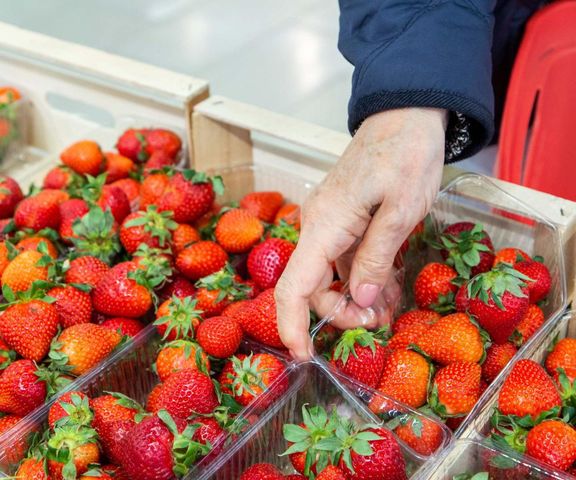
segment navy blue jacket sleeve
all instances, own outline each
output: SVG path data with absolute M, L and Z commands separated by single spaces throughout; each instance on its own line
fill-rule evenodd
M 349 129 L 353 134 L 367 117 L 383 110 L 413 106 L 445 108 L 451 112 L 447 135 L 452 135 L 458 119 L 465 122 L 470 138 L 465 147 L 453 160 L 464 158 L 475 153 L 489 142 L 494 132 L 494 102 L 491 78 L 492 69 L 491 50 L 495 0 L 340 0 L 340 26 L 339 49 L 354 66 L 352 93 L 349 105 Z

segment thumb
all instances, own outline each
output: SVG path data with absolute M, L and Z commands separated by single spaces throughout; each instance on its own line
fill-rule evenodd
M 394 265 L 394 259 L 403 242 L 411 231 L 410 219 L 397 210 L 387 210 L 382 204 L 374 215 L 364 236 L 356 251 L 352 264 L 350 276 L 350 288 L 353 299 L 361 308 L 366 308 L 372 305 L 384 287 L 392 280 L 395 273 Z

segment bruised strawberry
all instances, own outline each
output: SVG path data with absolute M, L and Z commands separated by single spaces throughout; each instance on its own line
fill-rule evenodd
M 0 175 L 0 219 L 10 218 L 13 215 L 17 205 L 24 197 L 19 185 L 15 180 L 8 176 Z
M 275 191 L 260 191 L 246 194 L 240 201 L 240 207 L 250 212 L 261 220 L 268 223 L 273 223 L 276 215 L 284 203 L 283 195 L 279 192 Z
M 259 288 L 263 290 L 275 287 L 287 264 L 295 248 L 294 244 L 288 241 L 277 238 L 271 238 L 264 241 L 252 249 L 248 257 L 248 271 L 251 277 Z
M 414 292 L 415 300 L 419 308 L 424 309 L 438 309 L 449 308 L 453 303 L 457 287 L 453 282 L 457 277 L 457 272 L 449 266 L 438 263 L 429 263 L 421 270 L 416 279 L 414 285 Z
M 84 140 L 72 144 L 61 153 L 60 158 L 64 164 L 77 173 L 85 175 L 97 176 L 102 170 L 104 163 L 104 157 L 99 145 L 96 142 L 88 140 Z

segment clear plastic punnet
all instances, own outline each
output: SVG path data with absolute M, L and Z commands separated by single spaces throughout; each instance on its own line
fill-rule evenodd
M 21 161 L 20 155 L 23 147 L 26 143 L 30 134 L 31 124 L 30 110 L 31 104 L 27 98 L 22 98 L 14 102 L 7 104 L 0 104 L 0 171 L 5 171 L 9 170 L 12 164 Z
M 301 364 L 295 367 L 294 374 L 298 373 L 298 378 L 280 400 L 259 416 L 257 420 L 234 445 L 214 462 L 185 478 L 199 480 L 227 480 L 239 478 L 246 469 L 257 463 L 270 463 L 276 466 L 285 474 L 296 473 L 288 456 L 281 456 L 288 446 L 283 434 L 283 424 L 298 424 L 303 421 L 302 406 L 312 407 L 317 406 L 323 407 L 328 412 L 335 408 L 340 417 L 348 418 L 360 425 L 369 423 L 384 426 L 389 422 L 400 417 L 416 419 L 415 421 L 432 423 L 438 434 L 437 448 L 429 454 L 418 453 L 401 440 L 398 440 L 405 461 L 408 477 L 412 477 L 451 442 L 451 433 L 443 424 L 386 397 L 381 398 L 387 402 L 388 408 L 379 415 L 375 415 L 367 406 L 367 402 L 371 395 L 366 393 L 366 388 L 327 369 L 322 365 L 315 362 Z
M 489 479 L 501 480 L 520 479 L 544 480 L 549 479 L 567 479 L 574 478 L 565 474 L 549 470 L 545 465 L 501 450 L 492 446 L 486 445 L 479 441 L 461 439 L 454 442 L 439 458 L 422 469 L 414 478 L 420 480 L 447 480 L 460 479 L 464 480 Z M 487 474 L 483 477 L 477 474 Z

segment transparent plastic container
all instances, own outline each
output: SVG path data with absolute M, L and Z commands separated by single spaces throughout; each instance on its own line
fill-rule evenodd
M 222 455 L 212 464 L 184 478 L 191 480 L 229 480 L 239 478 L 243 471 L 255 464 L 265 462 L 274 464 L 285 474 L 295 473 L 288 457 L 278 455 L 286 450 L 287 445 L 282 433 L 282 426 L 287 423 L 298 423 L 302 422 L 301 409 L 303 405 L 325 407 L 329 412 L 335 407 L 339 414 L 353 420 L 359 424 L 372 423 L 383 425 L 384 421 L 368 409 L 366 403 L 365 388 L 340 375 L 335 374 L 316 362 L 308 362 L 296 366 L 294 372 L 300 372 L 300 378 L 292 384 L 288 392 L 274 405 L 261 416 L 258 420 L 241 438 L 236 441 L 234 446 Z M 440 445 L 435 453 L 429 456 L 419 454 L 399 440 L 406 463 L 409 478 L 416 473 L 451 442 L 451 433 L 442 423 L 436 423 L 442 433 Z M 386 416 L 392 418 L 399 415 L 409 414 L 421 419 L 424 415 L 389 399 L 391 406 L 386 412 Z
M 444 452 L 440 458 L 424 467 L 414 478 L 420 480 L 452 480 L 458 475 L 467 474 L 471 476 L 478 473 L 485 472 L 490 473 L 490 480 L 501 480 L 530 479 L 534 480 L 557 479 L 572 479 L 572 477 L 563 473 L 555 472 L 538 462 L 529 460 L 524 457 L 516 456 L 491 446 L 485 445 L 478 441 L 470 440 L 457 440 Z
M 10 104 L 4 104 L 0 106 L 0 171 L 8 171 L 13 163 L 18 161 L 20 155 L 29 138 L 31 123 L 30 111 L 31 107 L 29 100 L 25 98 L 22 98 Z

